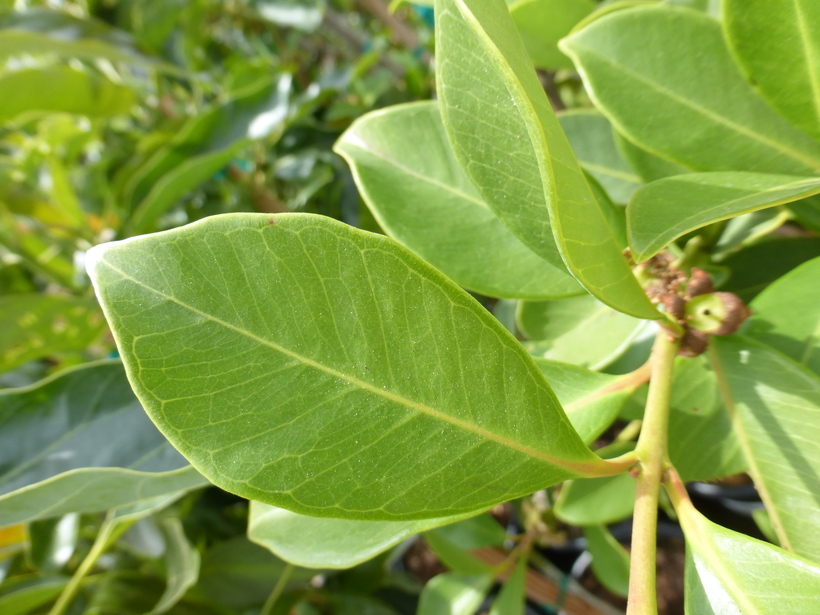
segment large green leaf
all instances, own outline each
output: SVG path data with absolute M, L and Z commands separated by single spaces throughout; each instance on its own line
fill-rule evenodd
M 252 500 L 248 525 L 248 536 L 250 540 L 265 547 L 284 560 L 304 568 L 349 568 L 369 559 L 413 535 L 440 525 L 451 523 L 463 519 L 464 515 L 453 517 L 427 519 L 414 521 L 361 521 L 310 517 Z
M 70 58 L 78 58 L 94 61 L 102 59 L 169 70 L 176 70 L 141 54 L 130 35 L 123 31 L 112 28 L 103 22 L 88 17 L 81 19 L 66 12 L 40 9 L 31 9 L 23 11 L 12 11 L 0 16 L 0 57 L 49 54 Z
M 653 182 L 639 189 L 634 195 L 627 208 L 627 221 L 630 245 L 635 262 L 644 262 L 659 252 L 677 238 L 709 224 L 762 209 L 794 201 L 820 193 L 820 178 L 813 178 L 738 172 L 718 172 L 680 175 Z
M 356 121 L 334 147 L 350 164 L 363 197 L 381 226 L 389 235 L 416 253 L 462 286 L 490 296 L 533 299 L 560 297 L 583 293 L 583 289 L 563 267 L 556 267 L 527 248 L 490 210 L 459 166 L 453 155 L 442 125 L 436 102 L 425 102 L 393 107 L 371 113 Z
M 509 11 L 527 50 L 533 62 L 537 67 L 549 70 L 574 68 L 571 60 L 558 49 L 558 41 L 569 33 L 576 24 L 595 9 L 593 0 L 514 0 L 509 3 Z
M 648 6 L 617 11 L 600 18 L 563 41 L 562 48 L 575 60 L 597 105 L 621 132 L 644 148 L 698 171 L 724 171 L 739 170 L 782 174 L 811 175 L 820 170 L 820 144 L 795 128 L 759 99 L 736 66 L 725 44 L 719 23 L 701 12 L 669 6 Z
M 202 473 L 223 488 L 246 497 L 314 516 L 376 520 L 419 519 L 477 511 L 578 474 L 612 471 L 583 445 L 540 372 L 518 342 L 475 300 L 409 251 L 387 238 L 359 231 L 329 218 L 304 214 L 215 216 L 180 229 L 96 247 L 88 253 L 90 273 L 139 398 L 158 427 Z
M 817 307 L 820 303 L 820 258 L 816 258 L 801 265 L 771 285 L 752 302 L 753 315 L 746 326 L 745 333 L 784 353 L 796 361 L 805 365 L 816 373 L 820 375 L 820 312 Z
M 144 499 L 190 489 L 206 484 L 203 478 L 190 468 L 148 419 L 132 392 L 121 364 L 111 361 L 66 370 L 59 375 L 26 388 L 0 391 L 0 526 L 41 518 L 55 517 L 70 512 L 97 512 L 134 503 Z
M 435 577 L 428 582 L 421 593 L 417 615 L 473 615 L 481 604 L 493 583 L 493 575 L 467 576 L 454 573 L 445 573 Z
M 814 0 L 723 0 L 725 30 L 729 44 L 744 71 L 759 93 L 776 109 L 791 122 L 816 138 L 820 138 L 820 5 Z
M 606 366 L 625 352 L 632 342 L 647 325 L 645 322 L 613 310 L 589 295 L 553 301 L 535 302 L 520 302 L 516 316 L 518 327 L 527 337 L 538 342 L 538 356 L 596 370 Z
M 597 111 L 579 109 L 559 113 L 558 117 L 561 127 L 565 132 L 582 168 L 597 180 L 615 203 L 626 204 L 631 196 L 644 182 L 629 165 L 618 148 L 612 127 L 608 120 Z
M 725 403 L 734 417 L 736 429 L 749 465 L 749 471 L 771 516 L 773 524 L 784 547 L 816 561 L 820 560 L 820 534 L 816 530 L 820 523 L 820 448 L 816 444 L 820 436 L 820 378 L 779 352 L 748 339 L 733 337 L 713 341 L 713 367 L 720 380 Z
M 535 252 L 557 265 L 563 260 L 576 278 L 592 293 L 611 306 L 632 315 L 651 319 L 659 317 L 633 276 L 545 95 L 503 0 L 440 0 L 436 6 L 436 35 L 438 92 L 444 124 L 456 157 L 489 206 L 512 231 Z
M 687 558 L 685 580 L 686 613 L 693 615 L 770 615 L 774 613 L 788 613 L 792 615 L 812 615 L 816 612 L 817 598 L 820 593 L 820 567 L 774 546 L 718 526 L 701 515 L 687 500 L 675 506 L 687 540 Z
M 45 67 L 6 72 L 0 76 L 0 92 L 14 92 L 14 96 L 3 96 L 0 100 L 0 124 L 33 115 L 58 112 L 83 115 L 95 118 L 126 114 L 137 102 L 136 93 L 129 88 L 115 83 L 97 74 L 61 65 L 53 65 Z
M 49 355 L 82 350 L 98 339 L 107 327 L 95 300 L 61 295 L 26 294 L 0 297 L 0 322 L 4 323 L 0 331 L 0 372 L 7 371 L 26 362 Z
M 648 151 L 637 145 L 618 132 L 614 131 L 616 145 L 623 156 L 643 181 L 648 182 L 690 172 L 692 170 Z

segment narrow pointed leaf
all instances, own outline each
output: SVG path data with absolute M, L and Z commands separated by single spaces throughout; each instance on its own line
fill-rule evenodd
M 587 540 L 587 549 L 592 557 L 592 569 L 598 579 L 605 588 L 617 595 L 627 598 L 629 587 L 629 580 L 630 558 L 629 554 L 623 546 L 618 542 L 605 526 L 598 525 L 584 527 L 584 535 Z
M 820 378 L 779 352 L 751 340 L 734 337 L 714 341 L 713 366 L 722 384 L 722 392 L 729 411 L 734 414 L 736 429 L 749 465 L 749 471 L 772 518 L 773 524 L 784 548 L 816 561 L 820 561 L 820 534 L 814 531 L 820 522 L 820 448 L 816 444 L 820 436 Z
M 178 602 L 189 588 L 196 584 L 199 576 L 200 560 L 199 551 L 187 540 L 181 520 L 171 517 L 163 520 L 161 526 L 166 542 L 166 555 L 165 559 L 166 571 L 166 588 L 159 601 L 149 615 L 159 615 L 168 611 Z
M 317 516 L 374 520 L 419 519 L 477 511 L 575 475 L 604 470 L 604 464 L 583 445 L 537 367 L 515 339 L 474 299 L 403 247 L 381 236 L 362 232 L 325 217 L 300 214 L 277 215 L 237 214 L 212 217 L 180 229 L 100 246 L 89 252 L 89 271 L 139 398 L 161 431 L 209 480 L 244 497 Z
M 525 598 L 527 563 L 527 557 L 520 557 L 513 572 L 504 583 L 502 588 L 492 605 L 489 615 L 524 615 L 525 611 Z
M 558 117 L 561 127 L 566 134 L 582 168 L 597 180 L 615 203 L 626 204 L 634 192 L 643 184 L 643 180 L 630 166 L 618 148 L 612 127 L 606 117 L 594 110 L 578 110 L 559 113 Z
M 133 394 L 120 362 L 104 362 L 64 371 L 59 375 L 26 388 L 3 390 L 0 394 L 0 526 L 41 518 L 55 517 L 70 512 L 97 512 L 137 502 L 143 499 L 186 490 L 206 484 L 203 478 L 190 468 L 148 419 Z
M 442 117 L 456 157 L 489 206 L 527 246 L 557 266 L 562 258 L 573 275 L 593 294 L 616 309 L 643 318 L 655 319 L 659 317 L 633 276 L 547 100 L 503 0 L 440 0 L 436 8 L 437 80 Z
M 460 285 L 489 296 L 527 299 L 564 297 L 584 293 L 583 289 L 562 265 L 557 267 L 539 256 L 520 241 L 489 208 L 455 160 L 442 125 L 437 102 L 425 102 L 398 106 L 371 113 L 356 121 L 333 148 L 348 161 L 363 197 L 382 228 L 392 237 L 416 253 Z
M 757 96 L 740 72 L 726 46 L 719 23 L 701 12 L 669 6 L 647 6 L 616 11 L 594 21 L 562 42 L 562 49 L 575 60 L 598 107 L 624 135 L 639 145 L 696 171 L 724 171 L 739 170 L 780 174 L 813 175 L 820 167 L 820 144 L 791 125 Z
M 463 575 L 478 576 L 492 572 L 492 566 L 471 555 L 466 549 L 450 540 L 447 535 L 436 531 L 424 533 L 424 540 L 436 556 L 449 570 Z
M 820 139 L 820 4 L 813 0 L 724 0 L 725 30 L 729 44 L 744 71 L 759 93 L 789 121 L 814 137 Z
M 694 615 L 769 615 L 773 613 L 787 613 L 795 615 L 813 615 L 816 610 L 817 597 L 820 593 L 820 567 L 802 558 L 769 544 L 723 528 L 704 518 L 687 500 L 676 507 L 687 541 L 687 558 L 685 580 L 686 613 Z
M 571 60 L 558 49 L 558 41 L 568 34 L 575 25 L 595 9 L 595 3 L 589 0 L 514 0 L 509 2 L 509 11 L 533 63 L 538 67 L 548 70 L 567 69 L 574 68 Z
M 492 585 L 493 579 L 492 575 L 474 576 L 467 576 L 454 573 L 445 573 L 435 577 L 426 584 L 421 594 L 417 615 L 473 615 L 481 604 Z
M 248 528 L 248 536 L 250 540 L 265 547 L 282 559 L 300 567 L 337 569 L 352 567 L 368 560 L 413 535 L 437 526 L 461 520 L 465 515 L 412 521 L 361 521 L 310 517 L 252 500 Z
M 577 365 L 594 370 L 604 367 L 624 353 L 647 324 L 639 319 L 617 312 L 588 295 L 577 297 L 545 302 L 520 302 L 517 314 L 518 327 L 528 338 L 546 344 L 539 344 L 538 356 L 548 359 Z
M 644 262 L 659 252 L 677 238 L 710 224 L 744 214 L 794 201 L 820 193 L 820 179 L 814 178 L 738 172 L 719 172 L 679 175 L 650 183 L 636 191 L 627 208 L 627 220 L 630 246 L 636 262 Z
M 820 312 L 817 307 L 820 303 L 820 258 L 816 258 L 801 265 L 775 282 L 754 299 L 751 305 L 753 315 L 744 331 L 748 335 L 780 351 L 820 375 Z

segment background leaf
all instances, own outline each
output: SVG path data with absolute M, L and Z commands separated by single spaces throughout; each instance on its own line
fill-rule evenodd
M 515 0 L 509 3 L 509 11 L 532 61 L 537 67 L 549 70 L 573 69 L 572 61 L 558 49 L 558 41 L 569 33 L 576 24 L 595 9 L 595 4 L 590 0 Z
M 629 580 L 630 558 L 629 553 L 625 549 L 604 526 L 596 525 L 584 527 L 584 535 L 587 541 L 587 549 L 592 557 L 592 568 L 596 577 L 606 589 L 619 596 L 626 597 L 629 592 Z
M 355 122 L 334 147 L 350 164 L 362 195 L 382 228 L 392 237 L 415 252 L 460 285 L 490 296 L 532 299 L 569 296 L 584 293 L 583 289 L 563 267 L 556 267 L 527 248 L 490 210 L 454 158 L 441 122 L 437 102 L 425 102 L 393 107 L 366 115 Z
M 616 11 L 594 21 L 562 42 L 562 49 L 574 59 L 597 106 L 623 134 L 644 148 L 697 171 L 725 171 L 736 170 L 812 176 L 820 169 L 820 144 L 793 127 L 759 99 L 740 73 L 726 47 L 719 23 L 700 12 L 668 6 L 649 6 Z
M 527 561 L 527 557 L 520 557 L 513 572 L 504 583 L 502 588 L 493 602 L 489 615 L 524 615 L 525 611 L 525 595 L 526 583 Z
M 238 494 L 305 514 L 355 519 L 388 520 L 426 518 L 477 511 L 575 475 L 605 467 L 581 442 L 536 366 L 513 337 L 482 306 L 420 259 L 389 239 L 360 231 L 321 216 L 235 214 L 212 217 L 182 229 L 97 247 L 89 253 L 89 270 L 138 394 L 152 419 L 179 450 L 214 483 Z M 498 474 L 499 463 L 510 471 Z
M 472 615 L 480 605 L 492 585 L 493 579 L 491 574 L 475 577 L 466 576 L 453 573 L 445 573 L 435 577 L 428 582 L 422 591 L 419 602 L 418 615 Z

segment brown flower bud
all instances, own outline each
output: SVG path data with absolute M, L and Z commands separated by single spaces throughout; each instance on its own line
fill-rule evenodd
M 662 301 L 666 312 L 672 316 L 678 322 L 685 320 L 685 300 L 680 295 L 674 294 L 665 294 Z
M 702 269 L 698 268 L 692 268 L 690 277 L 686 289 L 686 294 L 687 298 L 690 298 L 713 292 L 713 285 L 710 275 Z
M 725 313 L 719 328 L 711 332 L 714 335 L 727 335 L 735 332 L 746 319 L 751 315 L 751 311 L 739 297 L 733 293 L 723 292 L 717 292 L 712 295 L 719 298 L 724 307 Z
M 708 334 L 699 330 L 687 328 L 682 339 L 680 348 L 678 352 L 680 356 L 692 358 L 698 356 L 704 352 L 708 345 Z

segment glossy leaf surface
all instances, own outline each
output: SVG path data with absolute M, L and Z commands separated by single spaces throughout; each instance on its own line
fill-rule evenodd
M 590 0 L 519 0 L 509 2 L 509 10 L 531 59 L 537 67 L 549 70 L 573 69 L 572 61 L 558 49 L 558 41 L 568 34 L 575 25 L 595 9 L 595 4 Z
M 820 303 L 820 258 L 816 258 L 801 265 L 772 284 L 751 303 L 753 315 L 744 330 L 746 334 L 784 353 L 797 362 L 820 374 L 820 312 L 817 307 Z
M 701 12 L 665 6 L 648 6 L 612 12 L 565 39 L 562 48 L 576 61 L 599 109 L 607 115 L 619 131 L 644 148 L 698 171 L 727 171 L 736 170 L 812 176 L 820 167 L 820 145 L 787 122 L 758 97 L 742 76 L 725 44 L 719 23 Z
M 820 535 L 813 530 L 820 522 L 820 448 L 815 445 L 820 435 L 820 378 L 787 357 L 765 346 L 747 339 L 733 337 L 714 341 L 713 366 L 721 380 L 724 398 L 730 412 L 734 413 L 736 429 L 749 465 L 749 471 L 772 518 L 772 522 L 784 547 L 810 559 L 820 560 Z
M 820 192 L 820 178 L 770 175 L 738 172 L 720 172 L 679 175 L 648 184 L 635 193 L 627 208 L 627 220 L 630 246 L 636 263 L 646 261 L 679 237 L 710 224 L 743 214 L 801 199 Z
M 796 615 L 812 615 L 816 609 L 816 598 L 820 591 L 820 567 L 774 546 L 726 529 L 709 521 L 693 508 L 691 503 L 686 502 L 676 507 L 687 541 L 687 559 L 685 581 L 686 612 L 699 615 L 725 615 L 729 614 L 766 615 L 773 613 L 788 613 Z
M 435 577 L 426 584 L 420 596 L 418 613 L 425 615 L 473 615 L 480 605 L 492 585 L 493 577 L 489 574 L 481 576 L 467 576 L 454 573 L 445 573 Z
M 204 479 L 191 469 L 148 419 L 133 394 L 120 362 L 105 362 L 67 370 L 58 376 L 23 389 L 8 389 L 0 392 L 0 423 L 2 427 L 0 461 L 0 526 L 33 519 L 52 517 L 71 512 L 98 512 L 133 503 L 143 499 L 189 489 L 205 484 Z
M 455 160 L 441 122 L 436 102 L 425 102 L 393 107 L 366 115 L 355 122 L 334 147 L 350 164 L 362 195 L 382 228 L 392 237 L 415 252 L 460 285 L 490 296 L 533 299 L 569 296 L 584 293 L 583 289 L 567 271 L 548 262 L 524 245 L 491 211 Z
M 615 311 L 589 295 L 553 301 L 535 302 L 520 302 L 517 314 L 517 322 L 520 330 L 530 339 L 547 343 L 538 345 L 540 357 L 577 365 L 594 370 L 602 368 L 616 359 L 625 351 L 646 325 L 643 321 Z
M 306 514 L 355 519 L 389 520 L 437 517 L 476 511 L 574 475 L 591 472 L 605 465 L 582 444 L 536 366 L 516 341 L 482 306 L 420 259 L 391 240 L 319 216 L 234 214 L 213 217 L 177 230 L 100 246 L 89 252 L 89 270 L 137 392 L 152 419 L 179 450 L 215 484 L 246 497 Z
M 729 44 L 744 71 L 757 90 L 770 104 L 795 125 L 820 140 L 820 5 L 812 0 L 724 0 L 725 28 Z
M 615 203 L 626 204 L 634 192 L 643 184 L 643 180 L 630 166 L 618 148 L 611 124 L 603 115 L 593 110 L 572 110 L 557 114 L 561 127 L 566 134 L 582 168 L 597 180 Z
M 284 560 L 304 568 L 349 568 L 368 560 L 413 535 L 437 526 L 461 520 L 464 516 L 407 521 L 361 521 L 310 517 L 252 500 L 248 528 L 248 536 L 250 540 L 265 547 Z
M 437 82 L 443 122 L 456 157 L 489 206 L 527 246 L 557 266 L 562 258 L 571 272 L 593 294 L 620 311 L 650 319 L 659 317 L 635 280 L 592 193 L 541 87 L 503 0 L 441 0 L 436 6 Z
M 0 330 L 0 372 L 7 371 L 22 364 L 45 356 L 84 349 L 98 339 L 106 328 L 105 321 L 95 301 L 63 295 L 25 295 L 0 296 L 0 322 L 4 323 Z

